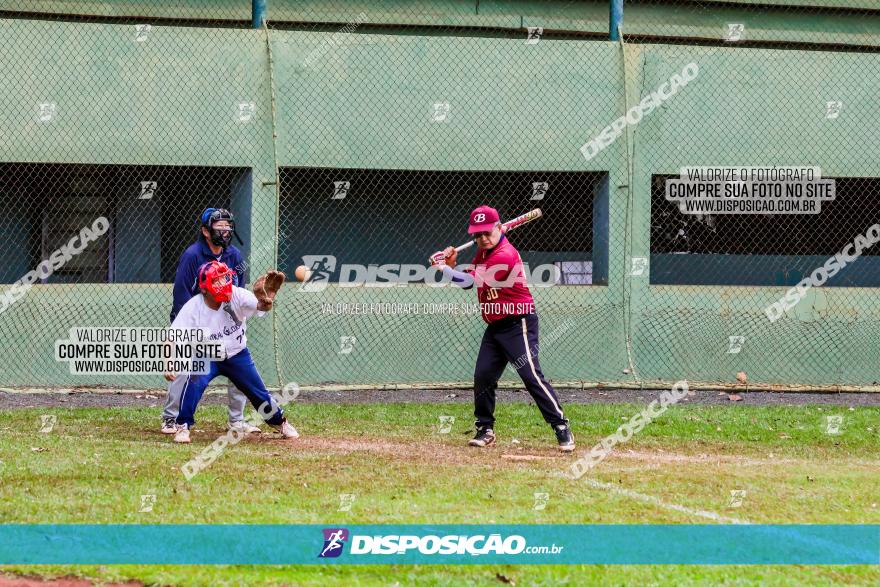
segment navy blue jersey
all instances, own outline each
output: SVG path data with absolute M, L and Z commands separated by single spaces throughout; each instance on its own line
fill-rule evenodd
M 204 238 L 200 237 L 198 241 L 189 246 L 181 255 L 176 272 L 173 291 L 173 304 L 170 316 L 172 323 L 183 305 L 200 292 L 197 281 L 199 267 L 205 263 L 214 260 L 224 263 L 234 271 L 233 285 L 243 287 L 247 280 L 247 269 L 240 250 L 232 244 L 221 251 L 220 255 L 214 255 Z

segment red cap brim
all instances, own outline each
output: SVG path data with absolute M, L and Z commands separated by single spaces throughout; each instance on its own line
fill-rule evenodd
M 469 234 L 473 234 L 478 232 L 482 232 L 491 231 L 497 223 L 496 222 L 487 223 L 476 225 L 470 225 L 468 231 Z

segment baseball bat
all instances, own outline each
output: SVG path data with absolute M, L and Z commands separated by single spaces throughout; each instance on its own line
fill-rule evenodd
M 526 213 L 516 217 L 502 224 L 501 229 L 504 234 L 511 230 L 542 217 L 542 211 L 537 208 Z M 445 258 L 441 250 L 429 257 L 429 263 L 435 263 Z M 456 252 L 460 252 L 473 246 L 476 241 L 470 240 L 463 244 L 455 247 Z

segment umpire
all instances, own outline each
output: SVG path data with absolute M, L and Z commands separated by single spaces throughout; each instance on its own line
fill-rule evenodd
M 207 208 L 200 217 L 200 235 L 197 241 L 191 245 L 182 253 L 177 267 L 173 291 L 173 304 L 170 316 L 171 323 L 185 303 L 200 292 L 197 280 L 199 267 L 211 261 L 218 261 L 234 269 L 233 285 L 243 287 L 247 280 L 246 265 L 238 248 L 231 244 L 233 233 L 238 238 L 235 227 L 233 214 L 224 208 Z M 169 384 L 168 392 L 162 414 L 162 434 L 172 434 L 176 432 L 176 419 L 179 411 L 181 395 L 187 377 L 179 377 Z M 244 420 L 244 410 L 248 400 L 244 393 L 230 383 L 228 389 L 229 427 L 246 433 L 261 432 L 260 429 L 249 424 Z

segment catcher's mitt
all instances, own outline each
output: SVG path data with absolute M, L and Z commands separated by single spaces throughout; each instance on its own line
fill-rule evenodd
M 272 309 L 275 296 L 285 280 L 285 275 L 283 272 L 272 270 L 261 276 L 256 280 L 253 286 L 253 291 L 259 302 L 258 309 L 264 311 Z

